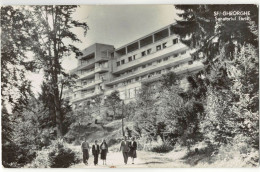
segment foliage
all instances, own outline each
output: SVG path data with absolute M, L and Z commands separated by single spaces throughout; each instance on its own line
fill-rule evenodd
M 122 115 L 121 108 L 122 110 L 122 106 L 119 105 L 122 104 L 122 100 L 120 99 L 119 92 L 117 91 L 113 91 L 110 95 L 106 97 L 104 104 L 108 109 L 110 111 L 112 111 L 113 115 L 114 118 Z
M 2 116 L 1 114 L 2 122 L 2 151 L 3 163 L 4 167 L 19 167 L 26 162 L 30 161 L 31 157 L 24 158 L 27 154 L 31 154 L 26 150 L 19 147 L 14 140 L 15 134 L 14 128 L 17 124 L 13 115 L 16 112 L 21 112 L 24 107 L 28 105 L 28 100 L 32 93 L 31 90 L 31 82 L 25 79 L 26 77 L 26 72 L 35 70 L 35 65 L 29 61 L 28 57 L 26 53 L 30 47 L 30 36 L 26 30 L 31 27 L 31 23 L 30 23 L 28 18 L 24 15 L 20 9 L 10 6 L 2 6 L 1 9 L 1 96 Z
M 162 87 L 166 88 L 170 88 L 172 86 L 177 84 L 177 83 L 180 79 L 178 75 L 176 73 L 172 72 L 168 72 L 168 73 L 163 75 L 161 81 L 161 83 Z
M 203 55 L 206 59 L 205 64 L 210 64 L 221 49 L 224 48 L 226 53 L 226 59 L 233 53 L 236 47 L 238 48 L 245 43 L 249 43 L 253 45 L 257 46 L 258 39 L 258 35 L 255 34 L 255 30 L 257 30 L 258 20 L 258 9 L 257 5 L 246 5 L 242 6 L 233 4 L 231 5 L 175 5 L 176 10 L 177 9 L 181 11 L 177 14 L 182 19 L 177 21 L 177 25 L 173 27 L 173 32 L 181 36 L 181 41 L 192 48 L 195 48 L 194 58 L 199 58 L 199 53 L 203 53 Z M 215 12 L 219 12 L 228 11 L 250 11 L 251 22 L 243 21 L 220 21 L 216 20 Z M 233 40 L 237 40 L 237 45 L 234 44 Z
M 258 147 L 259 143 L 258 139 L 259 135 L 258 126 L 259 128 L 258 113 L 258 91 L 258 56 L 256 52 L 252 46 L 243 46 L 238 54 L 236 54 L 234 60 L 230 61 L 224 61 L 228 67 L 228 77 L 230 80 L 231 84 L 229 89 L 221 90 L 211 87 L 208 89 L 206 105 L 206 114 L 201 124 L 202 128 L 202 132 L 205 133 L 206 138 L 212 142 L 218 145 L 229 143 L 233 141 L 233 137 L 238 134 L 242 134 L 246 137 L 251 138 L 250 145 L 254 145 L 254 147 Z
M 31 23 L 34 24 L 29 31 L 31 35 L 32 41 L 32 51 L 36 58 L 37 63 L 43 68 L 44 72 L 44 78 L 45 86 L 48 91 L 48 97 L 52 99 L 52 105 L 48 104 L 54 114 L 55 118 L 55 124 L 57 128 L 57 136 L 60 137 L 64 135 L 63 126 L 63 120 L 62 105 L 63 107 L 62 92 L 63 86 L 68 86 L 71 80 L 59 80 L 58 76 L 63 76 L 68 79 L 69 75 L 66 74 L 61 66 L 61 58 L 68 56 L 72 53 L 76 54 L 76 58 L 82 54 L 79 49 L 67 42 L 80 42 L 76 35 L 70 30 L 75 27 L 83 28 L 85 35 L 88 28 L 87 24 L 74 20 L 71 16 L 77 7 L 78 6 L 55 6 L 51 5 L 49 6 L 33 6 L 32 9 L 27 11 L 27 15 L 31 16 Z M 59 88 L 59 87 L 61 87 L 61 92 Z
M 160 153 L 167 153 L 173 150 L 174 148 L 172 145 L 167 142 L 165 142 L 160 145 L 158 145 L 154 147 L 152 147 L 150 151 Z
M 10 104 L 14 110 L 19 110 L 20 106 L 18 105 L 23 105 L 27 103 L 27 98 L 31 93 L 30 89 L 31 85 L 30 81 L 24 79 L 26 76 L 26 71 L 33 70 L 35 66 L 30 64 L 26 55 L 26 53 L 30 47 L 30 36 L 27 32 L 27 29 L 31 27 L 31 23 L 30 23 L 28 18 L 24 15 L 20 9 L 9 6 L 2 6 L 1 9 L 1 64 L 1 86 L 2 106 L 6 103 Z
M 76 155 L 76 153 L 74 152 L 69 148 L 61 142 L 57 141 L 59 142 L 54 143 L 53 146 L 53 147 L 49 154 L 48 154 L 50 166 L 52 168 L 67 168 L 74 164 L 78 163 L 80 161 Z
M 159 95 L 158 88 L 156 85 L 150 86 L 152 85 L 142 85 L 137 98 L 137 110 L 134 119 L 138 120 L 140 128 L 142 128 L 142 133 L 148 137 L 155 139 L 157 138 L 157 126 L 158 122 L 160 122 L 161 117 L 158 112 L 158 106 L 156 103 L 158 99 L 157 98 Z

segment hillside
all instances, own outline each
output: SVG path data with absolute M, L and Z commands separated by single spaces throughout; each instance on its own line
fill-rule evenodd
M 77 145 L 82 141 L 86 135 L 87 139 L 90 143 L 94 142 L 94 140 L 98 140 L 100 143 L 102 139 L 106 139 L 106 140 L 109 145 L 113 145 L 114 143 L 118 143 L 122 138 L 122 121 L 120 120 L 114 120 L 116 121 L 109 122 L 105 124 L 95 124 L 94 122 L 79 126 L 75 126 L 71 127 L 70 131 L 66 134 L 65 138 L 69 140 L 73 143 Z M 133 126 L 133 122 L 124 122 L 124 127 L 127 127 L 132 130 Z

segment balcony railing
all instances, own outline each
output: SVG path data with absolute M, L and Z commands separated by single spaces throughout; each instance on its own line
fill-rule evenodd
M 101 83 L 106 80 L 105 78 L 102 78 L 94 80 L 93 81 L 83 85 L 79 86 L 77 86 L 79 87 L 75 89 L 75 91 L 79 91 L 80 90 L 92 88 L 96 85 Z
M 92 92 L 87 92 L 83 94 L 79 95 L 79 96 L 72 99 L 71 98 L 72 102 L 80 101 L 88 98 L 89 98 L 93 97 L 97 95 L 99 95 L 103 92 L 99 91 L 96 91 Z
M 77 70 L 79 70 L 87 67 L 95 64 L 95 59 L 90 59 L 92 60 L 89 60 L 80 64 L 77 68 Z
M 178 66 L 177 68 L 169 70 L 170 71 L 166 71 L 161 74 L 156 74 L 152 76 L 151 75 L 148 79 L 148 77 L 144 79 L 142 79 L 142 82 L 147 82 L 158 79 L 164 74 L 166 74 L 168 72 L 172 71 L 176 73 L 176 74 L 180 74 L 188 72 L 193 72 L 197 70 L 201 70 L 204 66 L 201 61 L 194 61 L 193 64 L 190 64 L 186 63 Z
M 92 76 L 94 76 L 95 72 L 95 70 L 91 70 L 93 71 L 88 71 L 83 74 L 79 75 L 79 79 L 83 79 L 88 78 Z
M 154 60 L 154 59 L 158 58 L 162 56 L 169 56 L 171 54 L 180 52 L 184 50 L 188 49 L 187 46 L 181 43 L 179 43 L 177 44 L 168 46 L 168 47 L 162 49 L 157 51 L 155 50 L 154 49 L 151 53 L 139 58 L 124 64 L 115 68 L 113 73 L 117 73 L 130 67 L 132 68 L 137 65 L 141 65 L 145 63 L 147 63 Z M 122 59 L 127 56 L 129 56 L 130 55 L 126 55 L 121 57 Z
M 110 69 L 108 67 L 102 66 L 99 66 L 95 67 L 95 72 L 97 72 L 108 71 Z
M 142 75 L 146 73 L 148 73 L 154 70 L 158 70 L 166 68 L 169 66 L 170 67 L 176 64 L 176 65 L 181 63 L 184 62 L 189 61 L 191 58 L 190 54 L 187 51 L 186 53 L 177 57 L 170 56 L 170 59 L 169 59 L 165 61 L 162 60 L 162 62 L 155 64 L 152 65 L 148 67 L 140 69 L 122 76 L 116 78 L 112 81 L 106 84 L 109 85 L 110 85 L 118 83 L 128 79 L 134 78 L 134 77 Z

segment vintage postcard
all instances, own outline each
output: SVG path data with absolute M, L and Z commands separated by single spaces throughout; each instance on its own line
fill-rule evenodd
M 230 167 L 259 167 L 259 6 L 255 4 L 237 4 L 209 5 L 205 4 L 181 5 L 164 5 L 1 5 L 1 72 L 2 168 L 157 168 Z

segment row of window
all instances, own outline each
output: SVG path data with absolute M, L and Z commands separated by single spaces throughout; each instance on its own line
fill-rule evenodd
M 156 60 L 158 61 L 151 62 L 147 64 L 143 65 L 139 67 L 133 68 L 135 69 L 127 70 L 127 71 L 123 73 L 116 77 L 120 77 L 125 76 L 131 74 L 132 74 L 137 71 L 151 66 L 154 65 L 156 65 L 162 62 L 162 61 L 166 61 L 170 59 L 171 57 L 174 58 L 179 57 L 177 56 L 182 55 L 186 53 L 186 51 L 182 51 L 184 52 L 173 54 L 175 55 L 165 57 L 162 59 Z
M 80 60 L 81 64 L 81 65 L 90 63 L 94 62 L 94 58 L 89 59 L 85 60 L 86 59 Z
M 163 49 L 167 47 L 167 42 L 165 42 L 161 44 L 156 46 L 156 51 L 161 51 L 159 50 Z M 141 52 L 141 57 L 143 57 L 152 53 L 152 48 L 150 48 L 146 50 Z M 118 66 L 122 65 L 126 63 L 125 59 L 123 59 L 121 60 L 116 62 L 117 67 Z M 130 62 L 138 58 L 136 58 L 137 56 L 137 54 L 135 54 L 135 55 L 128 57 L 128 62 Z M 178 38 L 176 38 L 172 40 L 172 43 L 173 45 L 178 43 L 178 41 L 179 43 Z
M 128 85 L 129 84 L 143 80 L 147 79 L 160 75 L 164 73 L 166 73 L 179 67 L 182 65 L 186 64 L 185 62 L 171 67 L 166 68 L 168 69 L 159 70 L 155 72 L 138 77 L 122 82 L 114 85 L 113 88 L 115 88 Z M 189 65 L 193 64 L 193 61 L 189 61 L 188 63 Z
M 96 64 L 96 68 L 100 67 L 104 67 L 107 68 L 108 66 L 108 62 L 101 62 L 103 63 L 98 63 Z
M 87 80 L 82 80 L 81 85 L 82 83 L 82 86 L 90 84 L 95 82 L 95 79 L 85 79 Z M 96 80 L 100 80 L 98 79 L 105 80 L 106 78 L 106 74 L 100 74 Z
M 79 71 L 79 74 L 83 75 L 84 74 L 89 73 L 94 71 L 94 68 L 90 69 L 86 69 L 88 70 L 84 69 Z M 107 68 L 108 66 L 108 62 L 102 62 L 104 63 L 100 63 L 96 64 L 96 68 L 101 67 Z
M 119 93 L 120 99 L 124 99 L 123 100 L 125 99 L 134 98 L 138 95 L 140 88 L 141 87 L 136 87 L 134 88 L 128 89 L 124 91 L 120 91 Z

